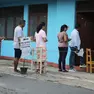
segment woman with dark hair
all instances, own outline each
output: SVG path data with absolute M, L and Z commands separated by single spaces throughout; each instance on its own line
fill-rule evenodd
M 37 32 L 35 32 L 36 45 L 36 47 L 45 47 L 46 49 L 46 45 L 47 39 L 46 34 L 44 30 L 45 30 L 45 23 L 43 21 L 42 23 L 38 25 L 37 30 Z
M 46 60 L 46 45 L 47 39 L 46 34 L 44 30 L 45 30 L 45 23 L 43 21 L 42 23 L 38 25 L 37 30 L 37 32 L 35 32 L 35 37 L 36 43 L 37 57 L 39 59 L 41 55 L 42 54 L 42 55 L 43 65 L 45 60 Z M 40 67 L 40 62 L 39 65 L 39 66 L 37 70 L 38 72 Z M 42 53 L 41 52 L 40 50 L 42 50 Z
M 68 40 L 69 42 L 68 36 L 66 32 L 68 28 L 68 26 L 64 24 L 64 25 L 61 26 L 61 29 L 59 33 L 58 34 L 58 44 L 59 54 L 59 58 L 58 62 L 59 66 L 59 71 L 67 72 L 69 71 L 67 71 L 65 65 L 66 67 L 66 63 L 65 63 L 68 50 Z

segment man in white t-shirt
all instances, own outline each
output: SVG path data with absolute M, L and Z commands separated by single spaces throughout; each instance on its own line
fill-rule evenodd
M 69 62 L 70 68 L 69 72 L 70 71 L 75 72 L 74 66 L 75 64 L 76 57 L 74 56 L 76 56 L 75 52 L 78 53 L 80 49 L 81 41 L 79 33 L 80 25 L 78 23 L 75 27 L 75 28 L 71 33 L 71 40 L 69 45 L 71 50 Z
M 22 52 L 20 48 L 20 38 L 24 37 L 23 30 L 24 25 L 25 27 L 25 20 L 21 20 L 18 26 L 15 28 L 14 33 L 14 47 L 15 55 L 14 66 L 14 70 L 15 72 L 19 72 L 19 70 L 17 70 L 18 63 L 21 56 Z

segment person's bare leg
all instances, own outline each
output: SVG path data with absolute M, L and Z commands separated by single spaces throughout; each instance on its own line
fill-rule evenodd
M 44 63 L 46 62 L 42 62 L 42 73 L 44 73 Z
M 39 71 L 39 62 L 37 62 L 36 66 L 37 64 L 36 69 L 37 74 Z
M 15 72 L 19 72 L 18 68 L 17 70 L 19 60 L 20 59 L 16 58 L 14 60 L 14 70 Z

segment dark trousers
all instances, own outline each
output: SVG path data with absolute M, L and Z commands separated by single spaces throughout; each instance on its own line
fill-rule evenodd
M 66 62 L 66 58 L 68 50 L 68 47 L 58 47 L 59 51 L 59 61 L 58 59 L 59 69 L 62 70 L 63 68 L 63 70 L 67 69 L 65 67 Z
M 75 49 L 74 47 L 69 48 L 71 49 L 70 58 L 69 59 L 69 63 L 70 69 L 73 69 L 75 64 L 76 59 L 76 55 L 75 51 L 74 53 Z
M 83 65 L 84 63 L 84 57 L 80 57 L 80 65 Z

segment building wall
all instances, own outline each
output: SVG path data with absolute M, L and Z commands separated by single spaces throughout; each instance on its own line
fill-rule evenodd
M 58 63 L 58 46 L 57 48 L 58 43 L 57 39 L 57 35 L 60 30 L 61 25 L 63 24 L 67 24 L 69 27 L 68 34 L 70 37 L 70 34 L 74 27 L 75 21 L 75 0 L 58 0 L 58 2 L 53 4 L 51 2 L 49 5 L 48 20 L 48 40 L 49 38 L 48 47 L 48 60 L 53 62 Z M 67 64 L 69 64 L 69 61 L 70 49 L 69 52 L 67 56 Z
M 70 33 L 74 27 L 75 15 L 75 0 L 51 0 L 53 1 L 48 0 L 44 2 L 43 0 L 39 0 L 43 2 L 39 2 L 42 3 L 48 3 L 48 28 L 47 35 L 48 41 L 47 46 L 48 54 L 47 52 L 48 56 L 48 61 L 51 62 L 58 63 L 58 46 L 57 35 L 60 30 L 60 26 L 63 24 L 67 24 L 69 27 L 68 35 L 69 34 L 70 36 Z M 4 56 L 8 56 L 12 57 L 14 56 L 13 45 L 13 41 L 10 41 L 6 40 L 2 42 L 1 55 Z M 27 2 L 23 2 L 24 8 L 24 19 L 25 19 L 27 23 L 24 29 L 24 33 L 26 37 L 28 33 L 28 4 L 30 4 L 30 2 L 32 3 L 33 4 L 34 3 L 40 4 L 36 1 L 35 3 L 34 1 L 34 0 L 33 1 L 33 3 L 32 1 L 29 2 L 25 3 Z M 35 47 L 35 43 L 31 43 L 32 47 Z M 12 5 L 8 4 L 8 5 L 6 4 L 7 5 L 3 5 L 7 7 L 10 6 Z M 67 65 L 68 63 L 69 54 L 68 52 Z M 17 6 L 17 4 L 11 4 L 13 5 L 12 6 L 16 6 L 15 5 Z M 19 3 L 18 5 L 22 5 L 22 3 Z
M 58 26 L 57 24 L 58 30 L 59 31 L 60 26 L 63 24 L 67 24 L 69 26 L 69 30 L 67 32 L 70 38 L 70 34 L 73 29 L 74 29 L 75 23 L 75 16 L 76 12 L 75 14 L 76 7 L 75 3 L 76 5 L 75 0 L 58 0 L 57 5 L 57 18 Z M 69 49 L 66 61 L 67 64 L 69 64 L 69 63 L 70 49 Z

